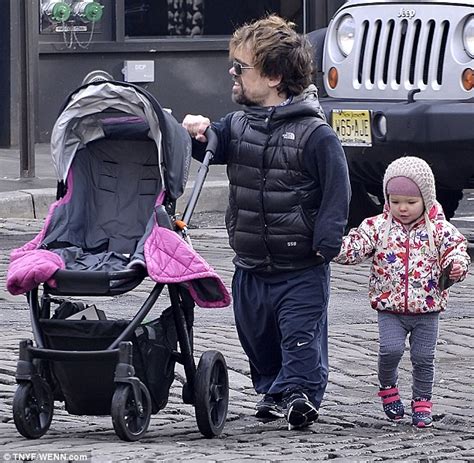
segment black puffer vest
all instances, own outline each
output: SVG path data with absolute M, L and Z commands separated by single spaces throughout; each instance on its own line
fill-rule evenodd
M 235 264 L 244 269 L 260 272 L 274 272 L 289 271 L 308 267 L 316 264 L 317 258 L 312 248 L 315 220 L 321 200 L 321 189 L 318 181 L 309 175 L 305 167 L 302 154 L 308 138 L 316 128 L 325 123 L 320 114 L 319 105 L 306 101 L 301 101 L 289 105 L 270 108 L 251 108 L 234 113 L 231 124 L 231 139 L 228 154 L 228 175 L 230 183 L 229 206 L 225 215 L 230 244 L 236 253 Z

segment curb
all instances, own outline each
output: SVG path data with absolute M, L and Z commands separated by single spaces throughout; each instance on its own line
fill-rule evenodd
M 27 189 L 0 193 L 0 218 L 19 218 L 42 219 L 46 218 L 50 204 L 56 200 L 56 188 L 46 188 L 44 189 Z M 197 203 L 194 212 L 225 212 L 228 201 L 228 181 L 207 181 L 204 185 Z M 176 207 L 177 213 L 183 213 L 192 191 L 195 182 L 190 182 L 186 187 L 183 195 L 178 199 Z

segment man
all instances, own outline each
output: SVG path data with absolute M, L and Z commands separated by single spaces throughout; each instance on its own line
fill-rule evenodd
M 325 122 L 317 97 L 316 89 L 311 83 L 311 48 L 306 39 L 295 32 L 293 25 L 274 15 L 236 29 L 230 43 L 231 68 L 229 72 L 233 79 L 232 100 L 244 106 L 243 110 L 229 114 L 212 125 L 220 141 L 213 162 L 227 164 L 230 189 L 226 221 L 230 244 L 236 254 L 234 261 L 236 268 L 232 287 L 236 325 L 241 343 L 249 359 L 252 380 L 257 393 L 264 394 L 256 406 L 256 417 L 267 419 L 285 416 L 290 429 L 304 427 L 316 421 L 328 378 L 327 321 L 330 270 L 329 263 L 338 253 L 347 219 L 350 191 L 345 155 L 335 134 Z M 204 133 L 211 121 L 204 116 L 187 115 L 182 124 L 197 141 L 193 141 L 193 155 L 202 160 L 206 138 Z

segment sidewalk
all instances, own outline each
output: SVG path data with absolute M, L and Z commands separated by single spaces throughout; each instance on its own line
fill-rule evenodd
M 57 181 L 50 153 L 49 144 L 36 144 L 35 149 L 35 178 L 20 178 L 20 153 L 18 149 L 10 149 L 0 148 L 0 218 L 45 218 L 50 204 L 56 199 L 56 189 Z M 213 166 L 209 171 L 205 184 L 194 212 L 209 212 L 213 211 L 224 212 L 227 205 L 228 183 L 225 166 Z M 177 202 L 177 211 L 182 213 L 193 187 L 195 176 L 200 164 L 193 160 L 185 193 Z

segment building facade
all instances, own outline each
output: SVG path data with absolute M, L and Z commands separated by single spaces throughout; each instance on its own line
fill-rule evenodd
M 300 32 L 304 33 L 325 26 L 334 12 L 345 1 L 331 0 L 86 0 L 0 0 L 2 11 L 0 18 L 0 146 L 17 146 L 20 138 L 22 110 L 26 107 L 21 103 L 27 96 L 33 116 L 33 133 L 36 142 L 48 142 L 54 122 L 67 95 L 81 85 L 84 81 L 107 75 L 116 80 L 125 80 L 142 86 L 155 95 L 162 106 L 170 109 L 179 121 L 187 113 L 200 113 L 216 118 L 235 108 L 230 99 L 231 84 L 228 74 L 228 41 L 235 27 L 270 12 L 275 12 L 295 22 Z

